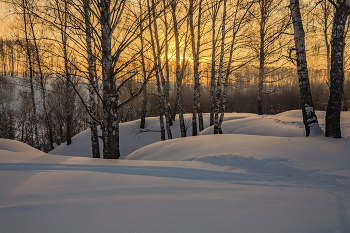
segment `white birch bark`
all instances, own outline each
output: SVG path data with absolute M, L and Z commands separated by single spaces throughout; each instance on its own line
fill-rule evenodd
M 222 86 L 223 68 L 223 61 L 225 49 L 225 37 L 226 33 L 225 29 L 226 19 L 226 6 L 227 0 L 224 0 L 223 12 L 222 29 L 222 33 L 221 50 L 220 54 L 219 71 L 217 80 L 216 91 L 216 102 L 214 118 L 214 134 L 219 134 L 219 118 L 218 120 L 219 115 L 219 111 L 222 94 L 221 92 Z
M 309 82 L 308 72 L 306 59 L 305 44 L 305 35 L 302 22 L 299 5 L 299 0 L 290 0 L 290 6 L 291 14 L 293 22 L 294 34 L 295 47 L 297 58 L 297 68 L 298 72 L 300 93 L 302 106 L 303 119 L 305 127 L 306 136 L 314 135 L 318 135 L 321 131 L 320 127 L 319 127 L 316 115 L 314 111 L 313 106 Z
M 166 122 L 166 127 L 168 139 L 172 139 L 172 134 L 170 126 L 170 121 L 169 116 L 170 116 L 169 112 L 169 108 L 167 96 L 167 89 L 166 85 L 167 85 L 165 80 L 162 68 L 161 55 L 162 51 L 161 50 L 158 33 L 157 18 L 156 9 L 155 5 L 154 0 L 152 0 L 152 7 L 153 21 L 155 37 L 157 50 L 157 62 L 158 70 L 161 80 L 162 84 L 161 93 L 164 111 Z
M 350 5 L 349 1 L 345 0 L 338 0 L 336 5 L 332 0 L 331 3 L 334 4 L 335 9 L 333 21 L 333 26 L 331 40 L 331 59 L 330 82 L 330 93 L 327 107 L 326 116 L 325 136 L 331 136 L 335 138 L 341 138 L 340 116 L 342 108 L 342 101 L 344 93 L 344 53 L 345 41 L 344 35 L 346 22 L 350 13 Z
M 186 137 L 186 132 L 183 113 L 182 92 L 182 75 L 180 63 L 180 48 L 179 33 L 177 20 L 176 13 L 177 0 L 172 0 L 171 4 L 172 10 L 172 14 L 174 29 L 175 37 L 176 57 L 176 77 L 177 91 L 177 95 L 178 99 L 177 100 L 178 104 L 179 116 L 181 135 L 181 137 Z
M 88 71 L 89 83 L 88 87 L 89 93 L 89 102 L 90 112 L 92 116 L 90 119 L 91 140 L 92 146 L 92 152 L 93 158 L 100 158 L 99 143 L 97 127 L 97 122 L 94 120 L 97 119 L 97 106 L 96 102 L 97 98 L 97 92 L 94 70 L 94 62 L 92 50 L 92 35 L 91 30 L 92 24 L 91 26 L 90 11 L 90 0 L 83 0 L 84 15 L 85 23 L 85 29 L 86 43 L 87 55 Z

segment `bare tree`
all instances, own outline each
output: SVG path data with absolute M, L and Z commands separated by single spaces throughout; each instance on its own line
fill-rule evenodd
M 350 13 L 350 7 L 348 2 L 344 0 L 339 0 L 335 3 L 334 1 L 330 0 L 328 1 L 333 5 L 335 9 L 333 21 L 332 37 L 331 42 L 331 59 L 330 82 L 330 93 L 327 107 L 326 118 L 326 127 L 325 136 L 331 136 L 335 138 L 341 138 L 340 118 L 340 114 L 342 109 L 342 100 L 344 93 L 344 69 L 343 65 L 344 61 L 344 33 L 347 20 Z
M 94 57 L 92 49 L 92 38 L 93 40 L 92 31 L 92 26 L 90 14 L 91 14 L 90 5 L 90 0 L 83 0 L 84 17 L 85 25 L 86 46 L 88 69 L 88 73 L 89 87 L 88 85 L 89 93 L 89 104 L 91 115 L 90 119 L 91 123 L 90 123 L 92 150 L 93 158 L 100 158 L 99 143 L 97 127 L 98 122 L 95 120 L 98 119 L 97 112 L 97 98 L 99 98 L 98 93 L 98 89 L 97 85 L 98 80 L 95 79 Z
M 197 40 L 195 37 L 195 29 L 193 19 L 194 11 L 194 7 L 193 0 L 189 0 L 189 20 L 191 39 L 193 59 L 193 65 L 194 87 L 194 104 L 193 108 L 192 127 L 192 136 L 197 136 L 197 115 L 198 113 L 199 127 L 199 131 L 202 131 L 204 128 L 203 123 L 203 119 L 201 105 L 200 81 L 199 68 L 199 57 L 201 41 L 200 42 L 201 34 L 201 26 L 202 4 L 202 0 L 199 0 L 198 6 L 197 27 Z
M 307 137 L 311 135 L 317 135 L 321 132 L 313 106 L 310 87 L 309 82 L 308 70 L 307 65 L 305 47 L 305 35 L 303 27 L 301 15 L 299 5 L 299 0 L 290 0 L 290 7 L 294 30 L 294 35 L 295 47 L 297 59 L 297 66 L 299 81 L 299 85 L 301 102 L 303 117 L 303 121 L 305 126 L 306 136 Z
M 181 70 L 180 61 L 180 44 L 179 31 L 179 27 L 177 18 L 176 14 L 177 0 L 172 0 L 171 4 L 172 12 L 173 24 L 175 37 L 176 59 L 176 74 L 177 94 L 177 99 L 179 114 L 179 118 L 181 134 L 181 137 L 186 137 L 186 130 L 184 120 L 183 112 L 182 91 L 182 87 L 183 71 Z M 185 64 L 184 63 L 184 62 L 182 64 L 184 69 Z M 183 56 L 183 60 L 185 61 L 185 56 Z M 186 49 L 184 49 L 185 53 Z

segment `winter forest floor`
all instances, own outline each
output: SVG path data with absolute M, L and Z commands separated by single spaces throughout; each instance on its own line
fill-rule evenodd
M 260 233 L 350 233 L 350 112 L 342 112 L 342 139 L 335 139 L 322 136 L 305 138 L 300 110 L 294 110 L 275 115 L 261 115 L 238 113 L 226 114 L 223 126 L 224 135 L 212 135 L 213 128 L 209 128 L 208 114 L 204 115 L 206 128 L 200 136 L 180 138 L 178 121 L 172 126 L 173 134 L 176 139 L 159 142 L 160 138 L 159 127 L 158 118 L 148 118 L 146 122 L 149 132 L 139 132 L 137 121 L 120 124 L 122 160 L 91 159 L 90 132 L 85 131 L 74 137 L 72 146 L 60 145 L 48 154 L 39 151 L 19 142 L 4 139 L 0 139 L 0 233 L 21 232 L 29 233 L 64 232 L 85 233 L 89 232 L 152 233 L 211 233 L 215 232 Z M 322 127 L 324 127 L 324 112 L 317 112 Z

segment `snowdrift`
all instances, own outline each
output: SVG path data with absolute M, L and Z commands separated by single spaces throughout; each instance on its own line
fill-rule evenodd
M 0 138 L 0 150 L 2 150 L 14 152 L 22 152 L 40 154 L 46 154 L 24 143 L 17 141 L 6 139 L 4 139 Z

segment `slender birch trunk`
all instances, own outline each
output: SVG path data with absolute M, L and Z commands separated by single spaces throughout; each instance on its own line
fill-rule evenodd
M 223 12 L 222 31 L 221 51 L 220 55 L 219 70 L 216 88 L 216 101 L 214 119 L 214 134 L 219 134 L 219 121 L 218 116 L 219 118 L 219 112 L 222 94 L 221 91 L 222 87 L 223 69 L 223 60 L 225 49 L 225 39 L 226 31 L 225 33 L 226 15 L 226 6 L 227 0 L 224 0 Z
M 171 107 L 169 99 L 170 78 L 169 61 L 169 38 L 168 34 L 169 29 L 167 17 L 167 11 L 165 10 L 167 6 L 166 5 L 166 0 L 163 0 L 163 11 L 164 19 L 165 41 L 165 69 L 166 73 L 165 94 L 167 105 L 167 109 L 169 117 L 169 122 L 171 127 L 173 124 L 173 120 L 174 120 L 171 113 Z
M 59 12 L 61 11 L 59 7 L 59 2 L 56 2 L 59 19 L 61 23 L 61 36 L 63 51 L 64 64 L 65 72 L 65 77 L 66 81 L 65 82 L 65 104 L 66 124 L 66 144 L 69 145 L 72 143 L 72 129 L 73 121 L 71 104 L 72 98 L 71 94 L 72 90 L 71 85 L 71 78 L 69 70 L 68 58 L 67 49 L 67 13 L 68 15 L 67 9 L 68 11 L 67 0 L 63 1 L 64 7 L 63 12 Z
M 197 31 L 197 50 L 196 54 L 197 62 L 197 77 L 198 75 L 197 84 L 198 88 L 197 97 L 197 105 L 198 121 L 199 131 L 205 130 L 204 129 L 203 116 L 202 112 L 201 97 L 201 91 L 199 71 L 199 58 L 201 42 L 201 33 L 200 29 L 201 29 L 202 4 L 202 0 L 199 0 L 198 12 Z
M 236 32 L 234 32 L 230 48 L 229 62 L 228 62 L 225 74 L 224 84 L 223 87 L 222 102 L 220 112 L 221 113 L 220 116 L 218 124 L 218 128 L 219 134 L 222 134 L 222 128 L 221 128 L 223 120 L 224 120 L 224 115 L 226 107 L 227 99 L 227 90 L 229 77 L 231 73 L 231 67 L 233 54 L 235 41 Z
M 211 73 L 210 92 L 211 105 L 210 110 L 210 126 L 214 125 L 215 106 L 216 102 L 216 84 L 215 86 L 216 78 L 216 32 L 215 27 L 218 11 L 219 6 L 213 4 L 212 9 L 213 7 L 212 26 L 212 47 L 211 66 Z M 217 4 L 219 5 L 219 3 L 215 3 Z
M 170 126 L 169 112 L 169 108 L 167 95 L 166 91 L 167 91 L 166 83 L 163 72 L 162 68 L 161 55 L 161 50 L 158 33 L 157 19 L 156 8 L 154 1 L 155 0 L 152 0 L 152 7 L 153 21 L 155 37 L 157 50 L 157 62 L 158 72 L 160 76 L 161 80 L 162 86 L 161 92 L 162 100 L 166 122 L 166 127 L 168 138 L 168 139 L 172 139 L 172 134 Z
M 96 89 L 96 84 L 94 70 L 94 62 L 92 50 L 92 35 L 91 30 L 92 24 L 91 26 L 90 11 L 90 0 L 83 0 L 84 15 L 85 25 L 85 31 L 87 51 L 88 74 L 89 80 L 88 91 L 89 89 L 89 102 L 90 110 L 91 114 L 95 119 L 90 118 L 91 123 L 90 124 L 91 136 L 92 152 L 93 158 L 100 158 L 99 143 L 97 127 L 97 122 L 94 120 L 97 119 L 97 106 L 96 102 L 98 89 Z
M 142 71 L 144 82 L 146 81 L 146 77 L 147 77 L 145 62 L 144 51 L 144 43 L 143 32 L 143 28 L 141 20 L 139 21 L 140 27 L 140 34 L 141 52 L 141 61 Z M 148 101 L 147 92 L 147 88 L 144 88 L 143 91 L 143 95 L 142 106 L 141 115 L 140 128 L 143 129 L 145 128 L 146 124 L 147 105 Z M 142 6 L 141 1 L 139 2 L 140 12 L 142 12 Z
M 304 125 L 305 125 L 306 136 L 317 135 L 320 131 L 320 130 L 315 112 L 313 108 L 313 105 L 310 88 L 309 81 L 307 65 L 305 47 L 305 35 L 302 22 L 299 5 L 299 0 L 290 0 L 290 7 L 294 30 L 294 36 L 295 46 L 297 58 L 297 68 L 298 72 L 300 93 Z
M 186 137 L 186 132 L 183 113 L 182 92 L 182 84 L 183 72 L 181 72 L 180 59 L 180 50 L 179 33 L 177 20 L 176 13 L 176 8 L 177 4 L 176 0 L 172 0 L 171 4 L 172 10 L 172 14 L 174 29 L 175 38 L 176 56 L 176 75 L 177 91 L 178 93 L 177 98 L 179 114 L 179 118 L 181 134 L 181 137 Z
M 328 38 L 328 16 L 329 12 L 327 6 L 327 1 L 329 0 L 324 0 L 324 26 L 323 31 L 326 47 L 327 66 L 327 82 L 331 81 L 330 80 L 330 76 L 331 60 L 331 47 Z
M 189 0 L 189 9 L 188 13 L 189 17 L 189 21 L 190 29 L 191 39 L 193 59 L 194 87 L 194 100 L 193 105 L 192 124 L 192 136 L 197 136 L 197 121 L 198 103 L 197 94 L 198 90 L 197 81 L 199 84 L 198 70 L 198 66 L 196 50 L 195 36 L 194 32 L 193 15 L 193 0 Z
M 156 51 L 155 46 L 154 38 L 152 28 L 152 17 L 151 19 L 152 14 L 152 10 L 149 3 L 149 0 L 147 0 L 148 14 L 149 25 L 148 26 L 150 34 L 151 44 L 153 56 L 153 61 L 157 68 L 156 69 L 156 78 L 157 90 L 160 100 L 161 98 L 161 102 L 159 105 L 159 116 L 160 126 L 161 136 L 161 140 L 166 140 L 165 135 L 164 116 L 164 111 L 162 98 L 163 98 L 160 81 L 159 74 L 159 69 Z
M 263 115 L 263 89 L 265 77 L 265 28 L 267 16 L 267 4 L 268 4 L 267 0 L 261 0 L 259 1 L 260 7 L 260 39 L 259 66 L 259 70 L 258 91 L 258 101 L 257 103 L 258 115 Z
M 199 131 L 202 131 L 204 129 L 203 124 L 203 118 L 201 110 L 200 95 L 200 87 L 199 66 L 199 62 L 200 42 L 200 38 L 201 8 L 202 0 L 199 1 L 198 23 L 197 27 L 198 31 L 197 36 L 197 46 L 196 43 L 193 20 L 193 0 L 189 0 L 189 22 L 191 35 L 192 51 L 193 55 L 193 59 L 194 85 L 194 101 L 192 121 L 192 135 L 195 136 L 197 135 L 197 115 L 198 113 L 199 127 Z

